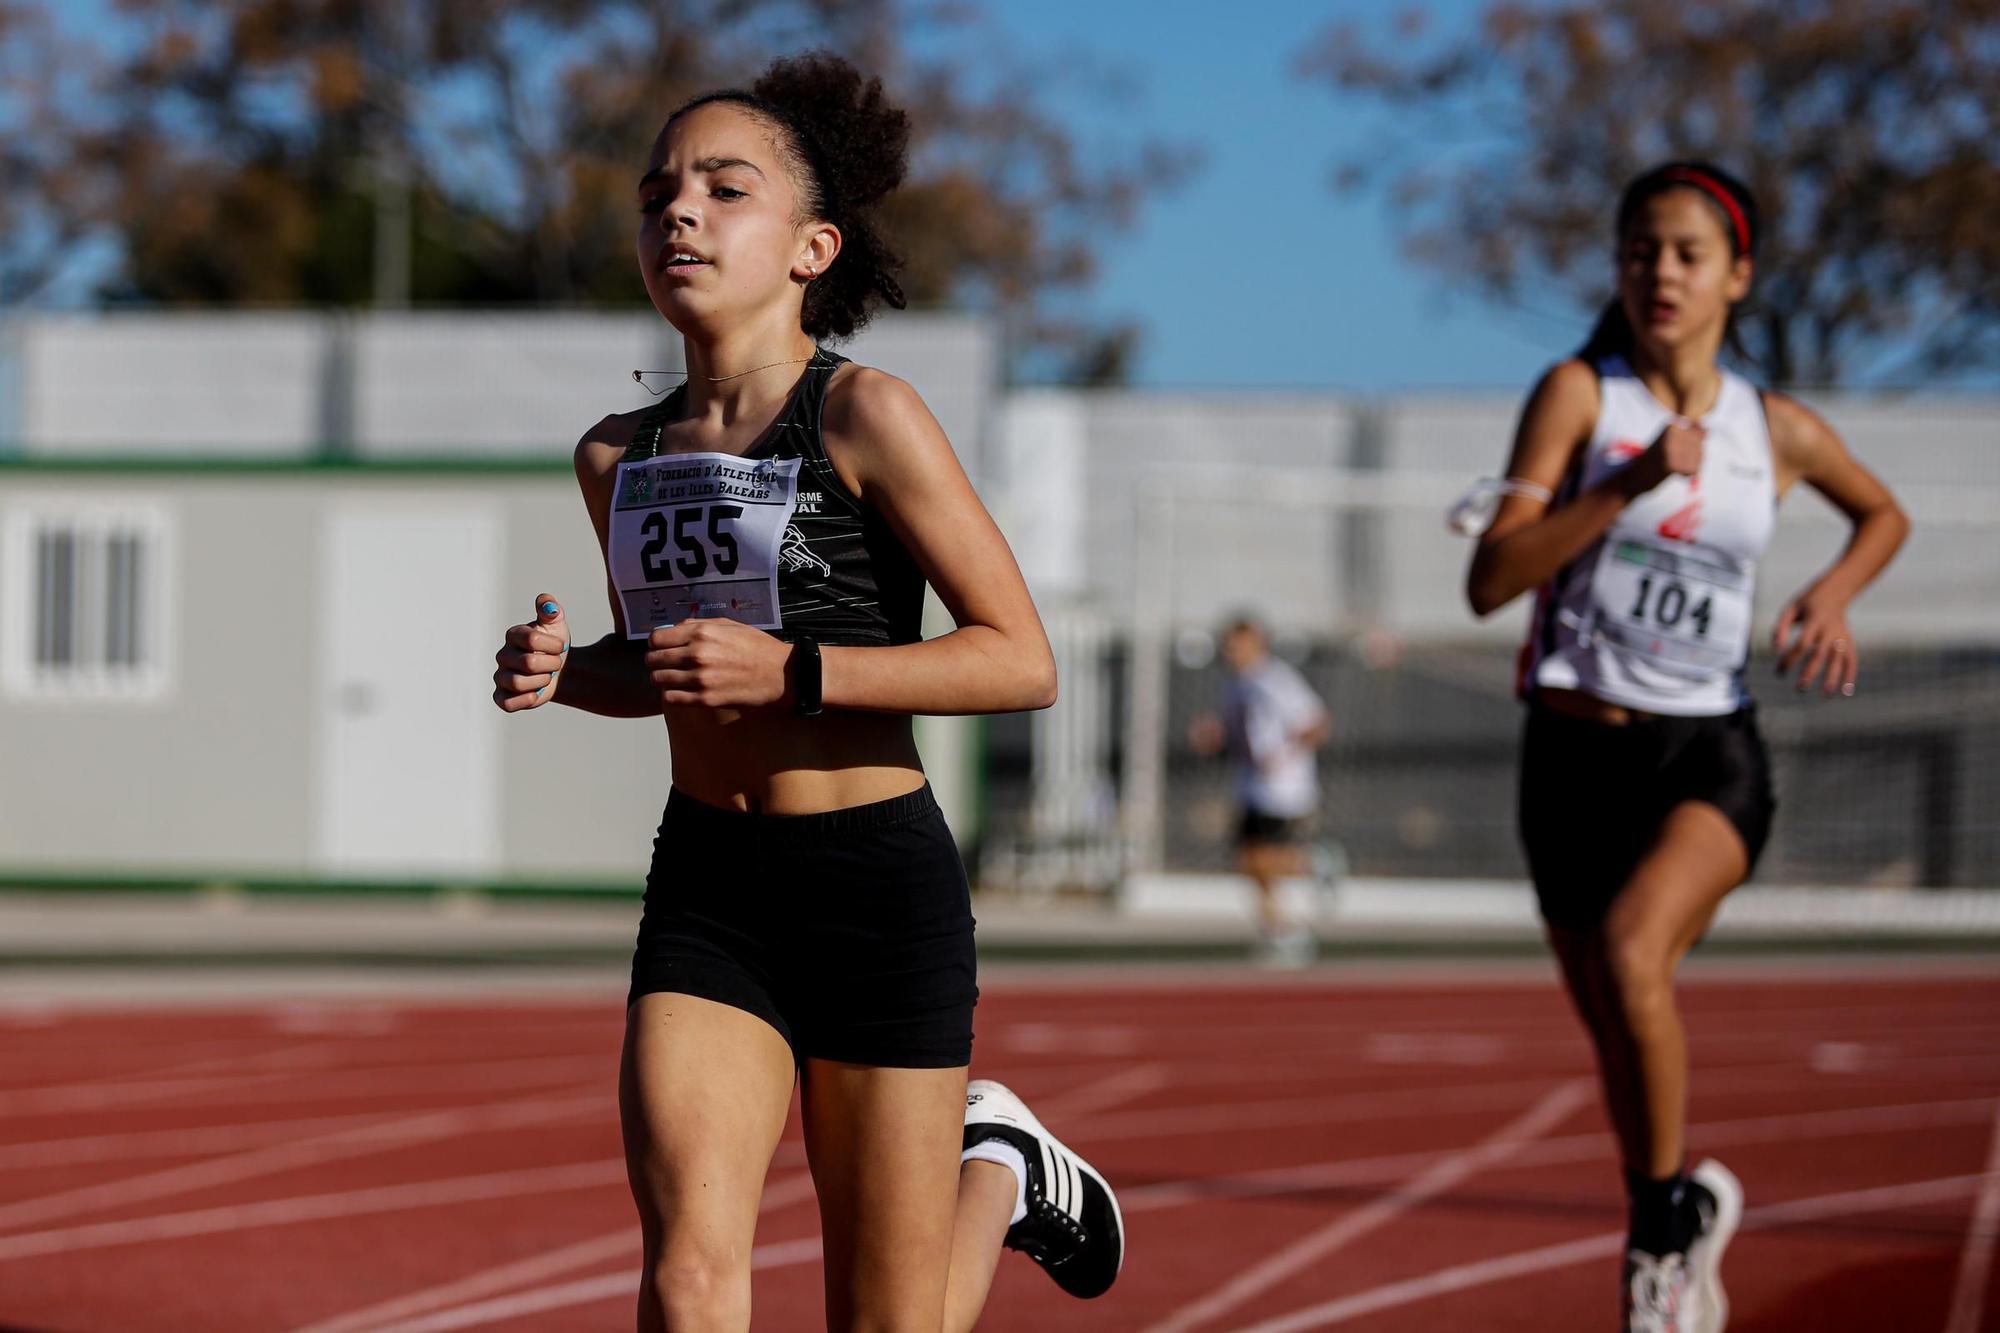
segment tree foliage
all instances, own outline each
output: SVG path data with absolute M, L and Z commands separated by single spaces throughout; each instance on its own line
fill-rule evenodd
M 2000 0 L 1600 0 L 1596 3 L 1493 3 L 1470 34 L 1438 39 L 1419 10 L 1371 36 L 1348 24 L 1325 31 L 1299 56 L 1303 75 L 1379 99 L 1386 131 L 1338 164 L 1343 188 L 1383 187 L 1409 226 L 1408 250 L 1420 260 L 1506 301 L 1549 283 L 1593 307 L 1611 290 L 1611 217 L 1621 185 L 1647 166 L 1672 157 L 1707 157 L 1746 178 L 1767 220 L 1755 291 L 1740 323 L 1749 354 L 1776 384 L 1924 378 L 2000 359 Z
M 879 72 L 913 113 L 912 180 L 893 198 L 885 228 L 908 258 L 901 281 L 913 304 L 969 304 L 1000 313 L 1020 354 L 1060 373 L 1114 363 L 1130 332 L 1060 315 L 1094 276 L 1096 249 L 1107 231 L 1129 223 L 1149 191 L 1171 186 L 1185 157 L 1134 137 L 1095 151 L 1086 167 L 1072 134 L 1049 109 L 1047 77 L 1011 56 L 968 9 L 944 6 L 913 13 L 890 0 L 116 0 L 117 23 L 94 45 L 88 95 L 62 98 L 51 88 L 24 98 L 45 109 L 43 164 L 0 165 L 32 186 L 38 213 L 55 227 L 47 253 L 94 229 L 118 237 L 124 258 L 104 295 L 175 306 L 268 303 L 366 305 L 386 292 L 423 304 L 630 304 L 645 300 L 632 252 L 632 185 L 664 114 L 693 93 L 747 79 L 773 54 L 826 45 Z M 17 286 L 32 287 L 32 260 L 16 248 Z M 11 0 L 0 0 L 0 26 L 14 21 Z

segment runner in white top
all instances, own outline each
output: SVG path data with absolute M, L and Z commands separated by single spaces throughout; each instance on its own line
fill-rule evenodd
M 1704 438 L 1698 472 L 1671 476 L 1625 505 L 1586 557 L 1570 563 L 1544 588 L 1528 644 L 1527 685 L 1579 691 L 1628 707 L 1675 716 L 1712 716 L 1734 712 L 1749 700 L 1740 677 L 1749 653 L 1755 568 L 1775 523 L 1775 495 L 1770 436 L 1760 393 L 1743 378 L 1722 370 L 1714 404 L 1696 423 Z M 1624 358 L 1612 355 L 1596 364 L 1599 404 L 1593 433 L 1564 489 L 1571 494 L 1597 486 L 1639 456 L 1681 418 L 1657 399 Z
M 1238 617 L 1224 632 L 1221 653 L 1232 676 L 1225 691 L 1219 735 L 1209 733 L 1202 738 L 1225 745 L 1236 769 L 1235 780 L 1240 816 L 1236 832 L 1239 867 L 1256 888 L 1263 961 L 1279 966 L 1301 966 L 1311 961 L 1315 944 L 1308 924 L 1291 918 L 1279 896 L 1282 882 L 1307 870 L 1305 845 L 1321 800 L 1315 753 L 1328 739 L 1330 719 L 1326 707 L 1297 670 L 1271 653 L 1266 633 L 1255 621 Z
M 1523 409 L 1499 509 L 1470 564 L 1467 597 L 1482 617 L 1534 588 L 1537 601 L 1519 681 L 1528 710 L 1519 805 L 1523 841 L 1552 945 L 1597 1052 L 1608 1109 L 1619 1136 L 1632 1205 L 1624 1326 L 1636 1333 L 1715 1333 L 1727 1320 L 1718 1264 L 1741 1211 L 1741 1188 L 1718 1162 L 1685 1169 L 1686 1046 L 1672 991 L 1676 965 L 1706 928 L 1722 898 L 1750 873 L 1773 810 L 1767 763 L 1743 680 L 1751 639 L 1751 589 L 1776 500 L 1803 479 L 1850 519 L 1851 539 L 1829 569 L 1785 606 L 1771 635 L 1779 674 L 1798 668 L 1798 688 L 1852 694 L 1858 662 L 1846 607 L 1892 558 L 1909 526 L 1893 498 L 1817 416 L 1783 394 L 1758 392 L 1716 364 L 1735 304 L 1749 292 L 1758 221 L 1755 202 L 1742 184 L 1703 162 L 1657 167 L 1627 186 L 1617 216 L 1618 291 L 1583 350 L 1546 374 Z

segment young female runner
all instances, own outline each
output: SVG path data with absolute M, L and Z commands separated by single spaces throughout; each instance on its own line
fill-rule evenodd
M 1766 754 L 1743 681 L 1750 646 L 1753 578 L 1780 498 L 1799 480 L 1820 491 L 1851 520 L 1852 536 L 1834 565 L 1782 609 L 1772 637 L 1779 675 L 1799 666 L 1798 688 L 1852 695 L 1858 660 L 1846 608 L 1896 553 L 1909 525 L 1893 498 L 1816 415 L 1785 395 L 1760 391 L 1716 363 L 1735 305 L 1750 289 L 1759 213 L 1746 187 L 1707 163 L 1676 161 L 1641 175 L 1623 193 L 1615 227 L 1618 291 L 1585 346 L 1536 385 L 1517 429 L 1500 508 L 1471 561 L 1467 597 L 1482 617 L 1531 588 L 1538 590 L 1520 683 L 1527 710 L 1518 808 L 1522 838 L 1551 943 L 1597 1053 L 1606 1102 L 1620 1140 L 1631 1204 L 1625 1299 L 1629 1330 L 1713 1333 L 1728 1317 L 1718 1265 L 1742 1209 L 1741 1187 L 1718 1162 L 1685 1169 L 1686 1045 L 1673 994 L 1674 971 L 1728 892 L 1746 878 L 1764 844 L 1774 807 Z
M 674 777 L 649 872 L 629 1002 L 620 1094 L 629 1172 L 645 1241 L 637 1320 L 641 1329 L 745 1329 L 750 1319 L 750 1257 L 763 1182 L 799 1079 L 808 1158 L 821 1208 L 829 1328 L 966 1329 L 978 1318 L 1003 1243 L 1035 1257 L 1068 1292 L 1093 1297 L 1109 1287 L 1123 1259 L 1122 1227 L 1109 1187 L 998 1083 L 967 1081 L 976 995 L 972 921 L 963 866 L 921 771 L 910 716 L 1046 708 L 1055 698 L 1054 660 L 1015 562 L 932 417 L 908 384 L 825 351 L 820 340 L 852 334 L 876 299 L 903 304 L 870 210 L 904 175 L 908 125 L 878 84 L 836 57 L 819 54 L 773 64 L 749 91 L 724 90 L 693 99 L 669 116 L 638 182 L 638 261 L 654 306 L 684 337 L 688 381 L 655 408 L 604 419 L 576 447 L 576 474 L 606 557 L 615 633 L 574 647 L 559 604 L 538 594 L 536 621 L 512 627 L 497 658 L 495 701 L 509 713 L 556 702 L 611 716 L 665 716 Z M 954 632 L 920 642 L 918 618 L 927 581 L 955 617 Z

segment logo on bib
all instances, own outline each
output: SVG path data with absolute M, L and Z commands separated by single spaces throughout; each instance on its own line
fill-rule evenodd
M 650 472 L 643 468 L 634 467 L 626 470 L 624 476 L 624 492 L 621 503 L 628 504 L 643 504 L 650 500 L 652 492 L 652 477 Z

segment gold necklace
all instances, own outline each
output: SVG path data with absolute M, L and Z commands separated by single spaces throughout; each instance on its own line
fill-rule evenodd
M 807 357 L 777 361 L 719 377 L 703 376 L 709 383 L 721 383 L 777 366 L 804 363 L 813 360 L 818 354 L 817 348 L 814 354 Z M 685 379 L 692 378 L 688 372 L 667 370 L 645 371 L 634 369 L 631 373 L 633 380 L 656 396 L 665 390 L 655 391 L 646 386 L 642 375 L 680 375 Z

